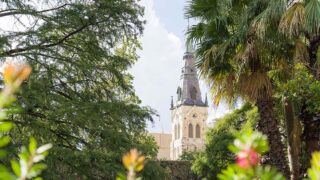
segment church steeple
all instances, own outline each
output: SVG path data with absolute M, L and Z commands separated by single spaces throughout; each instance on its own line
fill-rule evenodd
M 190 105 L 201 106 L 205 107 L 208 105 L 202 100 L 201 95 L 201 93 L 199 83 L 199 81 L 196 69 L 195 64 L 194 56 L 191 43 L 187 43 L 186 46 L 186 51 L 183 57 L 184 62 L 185 61 L 184 65 L 182 69 L 181 81 L 180 85 L 177 90 L 177 101 L 176 105 L 177 107 L 183 105 Z
M 176 160 L 185 152 L 189 152 L 203 149 L 205 146 L 205 135 L 207 127 L 206 119 L 208 118 L 208 105 L 207 100 L 203 101 L 202 99 L 197 71 L 195 65 L 195 58 L 193 52 L 191 43 L 186 43 L 186 51 L 183 56 L 184 64 L 182 68 L 182 72 L 180 80 L 180 85 L 177 89 L 177 101 L 173 105 L 173 107 L 171 103 L 171 109 L 172 135 L 172 139 L 170 149 L 171 160 Z

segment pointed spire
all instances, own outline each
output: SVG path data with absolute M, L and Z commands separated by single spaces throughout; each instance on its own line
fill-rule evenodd
M 177 91 L 178 97 L 178 99 L 175 105 L 177 107 L 181 106 L 182 105 L 197 106 L 201 106 L 203 107 L 207 106 L 202 99 L 200 87 L 199 83 L 199 79 L 197 74 L 197 70 L 195 64 L 195 58 L 193 52 L 192 44 L 191 41 L 186 41 L 186 51 L 183 57 L 184 63 L 182 70 L 180 86 L 179 86 Z M 189 29 L 189 18 L 188 20 L 188 31 Z M 170 107 L 175 108 L 173 105 Z
M 173 96 L 171 96 L 171 108 L 169 109 L 173 109 L 174 107 L 173 100 Z
M 186 41 L 186 52 L 188 53 L 192 53 L 193 51 L 193 47 L 191 41 L 190 42 L 187 38 Z M 187 33 L 188 33 L 190 29 L 190 24 L 189 19 L 188 17 L 188 22 Z

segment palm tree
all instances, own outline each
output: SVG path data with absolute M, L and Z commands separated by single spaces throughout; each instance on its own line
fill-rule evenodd
M 316 79 L 320 80 L 318 56 L 320 41 L 320 0 L 297 0 L 293 1 L 281 0 L 276 1 L 272 0 L 264 10 L 257 21 L 260 26 L 257 27 L 262 32 L 268 31 L 268 27 L 273 26 L 279 28 L 275 32 L 286 37 L 286 41 L 294 44 L 292 50 L 295 54 L 291 57 L 294 62 L 303 62 Z M 305 170 L 309 165 L 309 161 L 312 152 L 320 150 L 320 113 L 307 110 L 308 104 L 306 98 L 302 103 L 302 107 L 300 111 L 301 117 L 304 127 L 304 140 L 306 145 L 305 149 L 306 153 L 306 161 L 303 168 Z M 272 14 L 277 7 L 277 17 L 272 17 L 267 14 Z M 260 39 L 268 39 L 268 37 L 261 33 Z M 272 22 L 278 22 L 273 24 Z
M 256 103 L 260 116 L 257 129 L 267 135 L 270 144 L 271 150 L 263 159 L 263 163 L 274 165 L 288 175 L 288 170 L 284 150 L 284 146 L 281 140 L 281 136 L 276 118 L 274 116 L 272 94 L 272 84 L 270 79 L 267 74 L 272 66 L 272 61 L 274 61 L 274 57 L 271 46 L 276 44 L 263 42 L 258 37 L 260 32 L 252 27 L 252 23 L 255 17 L 261 13 L 263 9 L 268 6 L 267 2 L 261 0 L 251 1 L 247 0 L 229 1 L 225 0 L 221 1 L 213 0 L 192 0 L 187 8 L 187 16 L 198 19 L 200 22 L 189 30 L 189 40 L 197 44 L 197 49 L 198 65 L 201 74 L 207 81 L 215 98 L 215 103 L 219 103 L 220 99 L 223 98 L 231 102 L 238 96 Z
M 290 7 L 286 11 L 283 15 L 280 23 L 279 28 L 280 32 L 286 35 L 290 39 L 292 39 L 300 43 L 300 54 L 304 55 L 304 60 L 311 73 L 315 76 L 317 80 L 320 80 L 318 63 L 317 62 L 318 49 L 320 44 L 320 2 L 317 0 L 305 0 L 292 3 Z M 307 103 L 301 110 L 304 127 L 304 137 L 306 144 L 306 155 L 307 159 L 311 159 L 311 153 L 320 150 L 320 116 L 318 112 L 311 112 L 307 111 Z M 304 168 L 305 170 L 309 165 L 308 160 Z

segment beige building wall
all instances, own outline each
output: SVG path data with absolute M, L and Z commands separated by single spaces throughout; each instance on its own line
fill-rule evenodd
M 204 149 L 205 140 L 205 136 L 207 129 L 208 107 L 190 106 L 183 105 L 171 111 L 172 127 L 172 136 L 171 149 L 170 156 L 172 160 L 177 160 L 181 156 L 183 152 L 189 151 L 195 151 Z M 198 130 L 199 134 L 197 134 L 197 126 Z
M 160 160 L 170 160 L 170 144 L 172 140 L 171 135 L 172 134 L 160 133 L 150 133 L 155 139 L 159 147 L 157 158 Z

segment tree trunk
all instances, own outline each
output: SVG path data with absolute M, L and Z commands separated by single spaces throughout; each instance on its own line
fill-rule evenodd
M 302 133 L 301 125 L 299 119 L 295 116 L 294 111 L 294 107 L 292 101 L 285 99 L 284 102 L 284 113 L 286 126 L 287 134 L 287 135 L 288 157 L 291 177 L 290 175 L 290 180 L 298 180 L 300 175 L 300 167 L 301 147 L 301 131 Z
M 260 119 L 258 123 L 258 130 L 264 134 L 267 135 L 269 144 L 270 146 L 270 151 L 262 157 L 261 162 L 262 164 L 266 164 L 271 165 L 276 167 L 287 177 L 289 177 L 289 170 L 286 158 L 284 145 L 281 140 L 281 136 L 276 119 L 274 118 L 272 97 L 266 92 L 262 92 L 264 96 L 265 97 L 258 98 L 257 101 L 258 111 L 260 115 Z
M 312 153 L 316 151 L 320 151 L 320 113 L 311 113 L 307 111 L 307 104 L 304 103 L 303 107 L 301 109 L 301 116 L 304 127 L 303 133 L 303 137 L 305 142 L 305 160 L 303 164 L 302 171 L 302 172 L 306 173 L 308 167 L 309 169 L 310 165 L 310 161 Z M 319 82 L 320 78 L 316 64 L 318 59 L 317 54 L 320 42 L 320 36 L 316 35 L 309 37 L 309 39 L 310 43 L 308 48 L 309 52 L 309 58 L 308 67 L 310 71 Z
M 303 168 L 303 172 L 306 172 L 307 170 L 310 166 L 310 162 L 312 153 L 316 151 L 320 151 L 320 113 L 310 113 L 306 110 L 306 106 L 303 106 L 301 116 L 303 119 L 304 128 L 303 135 L 305 142 L 305 160 Z

